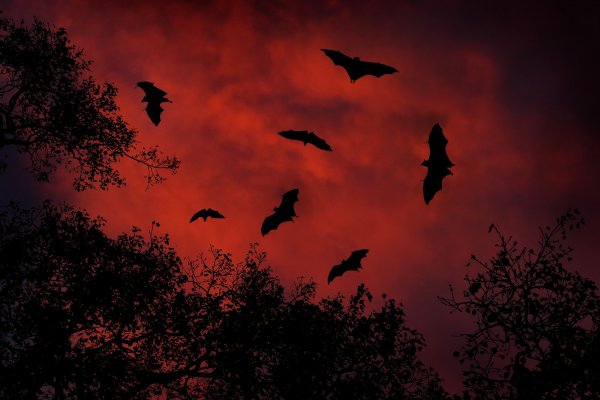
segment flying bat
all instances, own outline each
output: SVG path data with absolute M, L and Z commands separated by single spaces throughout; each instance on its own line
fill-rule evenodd
M 360 270 L 362 268 L 361 263 L 362 258 L 366 257 L 369 250 L 367 249 L 362 249 L 360 250 L 353 251 L 349 258 L 345 260 L 342 260 L 340 264 L 333 266 L 328 276 L 328 284 L 337 277 L 342 275 L 346 272 L 351 270 L 356 271 Z
M 283 194 L 280 206 L 273 209 L 274 213 L 271 215 L 266 217 L 261 227 L 261 233 L 264 237 L 269 232 L 278 228 L 281 223 L 289 221 L 293 221 L 293 217 L 297 216 L 294 209 L 294 204 L 298 199 L 299 189 L 293 189 Z
M 141 102 L 147 102 L 146 110 L 147 114 L 152 122 L 157 126 L 161 122 L 160 116 L 163 110 L 160 103 L 167 102 L 172 102 L 164 96 L 168 94 L 162 90 L 155 87 L 152 82 L 147 82 L 143 81 L 137 83 L 137 86 L 144 90 L 145 95 Z
M 198 218 L 202 218 L 205 223 L 208 217 L 217 218 L 225 218 L 224 216 L 217 211 L 210 208 L 208 209 L 202 209 L 197 212 L 191 217 L 190 222 L 191 223 L 198 219 Z
M 338 51 L 325 49 L 320 49 L 333 61 L 334 65 L 342 66 L 347 72 L 352 83 L 353 83 L 360 78 L 366 75 L 372 75 L 378 78 L 386 74 L 390 74 L 398 72 L 395 68 L 379 63 L 362 61 L 357 57 L 352 58 Z
M 309 143 L 320 149 L 327 151 L 333 151 L 329 144 L 323 139 L 319 137 L 315 134 L 306 130 L 302 131 L 289 130 L 287 131 L 282 131 L 278 133 L 281 136 L 288 139 L 301 141 L 305 144 Z
M 449 168 L 455 166 L 450 160 L 446 152 L 446 146 L 448 141 L 444 135 L 442 129 L 439 124 L 435 124 L 432 129 L 428 141 L 430 149 L 430 156 L 428 160 L 423 161 L 421 165 L 426 166 L 428 170 L 424 181 L 423 188 L 424 199 L 426 204 L 430 202 L 436 193 L 442 189 L 442 180 L 447 176 L 452 174 Z

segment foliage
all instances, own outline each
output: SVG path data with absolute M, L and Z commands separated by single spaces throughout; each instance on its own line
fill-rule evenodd
M 253 250 L 222 299 L 222 305 L 225 311 L 211 340 L 214 348 L 222 349 L 216 356 L 217 379 L 211 381 L 203 396 L 210 399 L 233 399 L 250 398 L 283 399 L 297 398 L 302 399 L 373 399 L 436 399 L 445 398 L 439 378 L 416 358 L 424 343 L 423 337 L 417 332 L 406 327 L 402 308 L 392 300 L 385 300 L 380 310 L 367 313 L 367 305 L 373 297 L 363 285 L 359 286 L 356 293 L 347 299 L 340 296 L 315 302 L 315 282 L 299 280 L 291 294 L 286 298 L 283 288 L 269 268 L 263 268 L 264 255 Z M 198 285 L 199 291 L 207 285 L 202 283 Z
M 520 246 L 512 237 L 505 238 L 494 224 L 489 228 L 499 236 L 498 253 L 486 263 L 473 255 L 470 263 L 479 267 L 482 271 L 465 277 L 468 286 L 463 294 L 464 300 L 458 300 L 451 286 L 451 298 L 441 298 L 442 302 L 456 311 L 471 314 L 476 320 L 477 330 L 466 335 L 466 344 L 460 352 L 454 352 L 462 364 L 466 362 L 465 383 L 468 390 L 468 398 L 489 399 L 577 399 L 600 397 L 599 338 L 600 314 L 600 295 L 594 282 L 566 269 L 564 263 L 571 260 L 572 248 L 563 244 L 568 231 L 580 228 L 584 221 L 575 208 L 559 218 L 554 226 L 539 230 L 541 236 L 537 250 Z
M 103 232 L 104 222 L 79 210 L 45 204 L 39 209 L 23 210 L 13 206 L 0 215 L 0 398 L 34 398 L 42 394 L 55 399 L 109 398 L 148 399 L 162 396 L 170 399 L 303 398 L 355 398 L 436 399 L 445 397 L 438 377 L 416 358 L 425 341 L 419 333 L 406 327 L 402 307 L 388 298 L 378 311 L 366 311 L 372 295 L 362 286 L 348 300 L 340 296 L 315 302 L 315 282 L 300 280 L 288 295 L 265 261 L 265 255 L 252 246 L 245 261 L 235 264 L 229 255 L 212 247 L 210 255 L 183 263 L 169 246 L 168 237 L 157 237 L 152 231 L 146 240 L 139 229 L 112 239 Z
M 129 158 L 146 167 L 148 184 L 159 183 L 163 179 L 159 170 L 177 171 L 179 163 L 178 159 L 162 156 L 156 147 L 136 151 L 136 131 L 129 128 L 121 116 L 115 101 L 117 89 L 111 82 L 99 86 L 91 76 L 84 76 L 89 72 L 90 62 L 84 59 L 82 50 L 71 44 L 64 28 L 56 29 L 36 19 L 30 27 L 22 22 L 18 25 L 8 18 L 0 16 L 0 148 L 10 146 L 27 155 L 31 163 L 30 171 L 38 181 L 48 181 L 51 174 L 62 164 L 75 173 L 74 186 L 77 191 L 97 187 L 105 189 L 112 185 L 124 185 L 124 180 L 114 164 L 123 158 Z
M 1 331 L 2 343 L 0 349 L 0 398 L 35 398 L 35 393 L 54 393 L 56 398 L 114 398 L 129 388 L 131 384 L 159 371 L 162 361 L 160 350 L 168 340 L 168 325 L 180 280 L 180 261 L 167 245 L 168 237 L 145 241 L 138 229 L 111 240 L 102 231 L 104 222 L 100 219 L 92 219 L 86 214 L 68 207 L 54 207 L 47 202 L 41 210 L 21 210 L 14 208 L 3 215 L 0 227 L 0 292 Z

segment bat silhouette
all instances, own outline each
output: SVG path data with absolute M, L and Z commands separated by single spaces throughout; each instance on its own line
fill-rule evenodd
M 328 284 L 334 279 L 342 275 L 346 272 L 351 270 L 356 271 L 360 270 L 362 268 L 361 263 L 362 258 L 366 257 L 369 250 L 367 249 L 362 249 L 360 250 L 353 251 L 349 258 L 345 260 L 342 260 L 340 264 L 333 266 L 328 276 Z
M 190 222 L 191 223 L 198 219 L 198 218 L 202 218 L 205 223 L 208 217 L 217 218 L 225 218 L 224 216 L 217 211 L 210 208 L 208 209 L 202 209 L 197 212 L 191 217 Z
M 455 166 L 450 160 L 446 152 L 446 146 L 448 141 L 444 135 L 442 129 L 439 124 L 435 124 L 432 129 L 428 141 L 430 149 L 430 156 L 428 160 L 424 160 L 421 165 L 426 166 L 428 169 L 423 186 L 423 191 L 425 203 L 428 204 L 437 192 L 442 189 L 442 180 L 447 176 L 452 174 L 449 168 Z
M 163 110 L 160 103 L 167 102 L 172 102 L 164 96 L 168 94 L 162 90 L 155 87 L 153 83 L 151 82 L 142 81 L 137 83 L 137 86 L 141 88 L 144 91 L 145 95 L 141 102 L 147 102 L 146 110 L 147 114 L 152 122 L 157 126 L 161 122 L 160 116 Z
M 289 221 L 293 221 L 293 217 L 297 216 L 294 209 L 294 204 L 298 199 L 299 189 L 293 189 L 282 195 L 282 200 L 280 206 L 273 209 L 274 213 L 271 215 L 266 217 L 261 227 L 261 233 L 264 237 L 269 232 L 278 228 L 281 223 Z
M 330 145 L 323 139 L 319 137 L 315 134 L 306 130 L 302 131 L 289 130 L 287 131 L 282 131 L 278 133 L 281 136 L 288 139 L 301 141 L 305 144 L 309 143 L 320 149 L 327 151 L 332 151 Z
M 386 74 L 390 74 L 398 72 L 395 68 L 379 63 L 362 61 L 357 57 L 352 58 L 338 51 L 325 49 L 320 49 L 333 61 L 334 65 L 342 66 L 347 72 L 352 83 L 353 83 L 360 78 L 366 75 L 372 75 L 378 78 Z

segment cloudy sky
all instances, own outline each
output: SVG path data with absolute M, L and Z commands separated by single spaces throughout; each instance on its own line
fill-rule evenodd
M 451 353 L 462 341 L 453 336 L 469 326 L 468 320 L 451 316 L 435 297 L 448 294 L 448 284 L 461 284 L 470 254 L 493 255 L 495 238 L 486 232 L 490 223 L 535 247 L 538 226 L 549 224 L 569 207 L 580 207 L 589 224 L 570 238 L 576 257 L 569 267 L 600 282 L 595 238 L 600 237 L 599 142 L 596 116 L 600 105 L 600 7 L 582 2 L 501 2 L 458 1 L 446 2 L 386 1 L 149 1 L 3 0 L 1 7 L 5 16 L 30 22 L 34 16 L 66 29 L 73 43 L 84 49 L 96 80 L 113 82 L 119 89 L 118 103 L 128 124 L 139 132 L 140 145 L 155 145 L 183 160 L 180 171 L 161 185 L 145 190 L 144 169 L 127 161 L 120 165 L 128 180 L 126 188 L 77 193 L 71 188 L 72 177 L 61 172 L 48 184 L 34 183 L 24 171 L 28 163 L 12 156 L 9 170 L 0 177 L 1 198 L 34 202 L 45 197 L 75 204 L 107 219 L 108 232 L 115 234 L 136 225 L 147 231 L 156 219 L 182 256 L 194 257 L 214 244 L 242 260 L 250 242 L 258 242 L 285 285 L 301 275 L 313 277 L 319 283 L 319 295 L 349 294 L 362 281 L 376 294 L 384 292 L 405 304 L 409 325 L 423 332 L 429 342 L 423 359 L 438 369 L 453 390 L 461 378 Z M 426 169 L 419 164 L 428 157 L 427 137 L 434 123 L 440 123 L 449 141 L 447 151 L 455 166 L 442 189 L 427 207 L 421 193 Z M 393 66 L 400 72 L 380 78 L 365 77 L 354 83 L 320 51 L 324 47 Z M 259 234 L 262 221 L 279 203 L 283 193 L 293 188 L 300 189 L 296 220 L 263 237 Z M 161 124 L 156 128 L 146 116 L 137 81 L 151 81 L 169 94 Z M 361 273 L 350 273 L 326 285 L 328 269 L 360 247 L 370 249 Z M 312 130 L 334 147 L 331 153 L 280 138 L 278 130 Z M 219 209 L 227 219 L 188 224 L 191 214 L 204 207 Z

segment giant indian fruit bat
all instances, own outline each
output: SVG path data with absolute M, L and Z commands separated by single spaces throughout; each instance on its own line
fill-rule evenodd
M 208 217 L 215 218 L 225 218 L 222 214 L 217 211 L 210 208 L 206 209 L 202 209 L 197 212 L 191 217 L 190 222 L 191 223 L 198 219 L 198 218 L 202 218 L 205 223 Z
M 356 271 L 360 270 L 362 268 L 361 263 L 362 258 L 366 257 L 369 250 L 367 249 L 362 249 L 360 250 L 353 251 L 349 258 L 345 260 L 342 260 L 340 264 L 333 266 L 328 276 L 328 284 L 337 277 L 342 275 L 346 272 L 351 270 Z
M 164 96 L 168 94 L 162 90 L 155 87 L 153 83 L 151 82 L 142 81 L 137 83 L 138 88 L 139 87 L 144 91 L 145 95 L 141 102 L 147 102 L 146 111 L 150 119 L 157 127 L 161 120 L 160 116 L 163 110 L 160 103 L 167 102 L 172 102 Z
M 281 136 L 288 139 L 301 141 L 305 144 L 309 143 L 320 149 L 327 151 L 333 151 L 329 144 L 323 139 L 319 137 L 315 134 L 306 130 L 301 131 L 289 130 L 287 131 L 282 131 L 278 133 Z
M 325 49 L 321 49 L 333 62 L 335 65 L 342 66 L 347 72 L 352 83 L 353 83 L 360 78 L 366 75 L 372 75 L 378 78 L 386 74 L 390 74 L 398 72 L 395 68 L 379 63 L 362 61 L 357 57 L 352 58 L 338 51 Z
M 447 176 L 452 174 L 449 168 L 455 166 L 450 160 L 446 152 L 446 146 L 448 141 L 444 135 L 442 129 L 439 124 L 435 124 L 430 133 L 428 142 L 430 150 L 430 156 L 428 160 L 424 160 L 421 165 L 428 167 L 423 186 L 423 191 L 425 203 L 428 204 L 437 192 L 442 189 L 442 180 Z
M 280 206 L 273 209 L 274 213 L 271 215 L 266 217 L 261 227 L 261 233 L 264 237 L 269 232 L 278 228 L 281 223 L 289 221 L 293 221 L 293 217 L 297 216 L 294 209 L 294 204 L 298 199 L 299 189 L 293 189 L 283 194 Z

